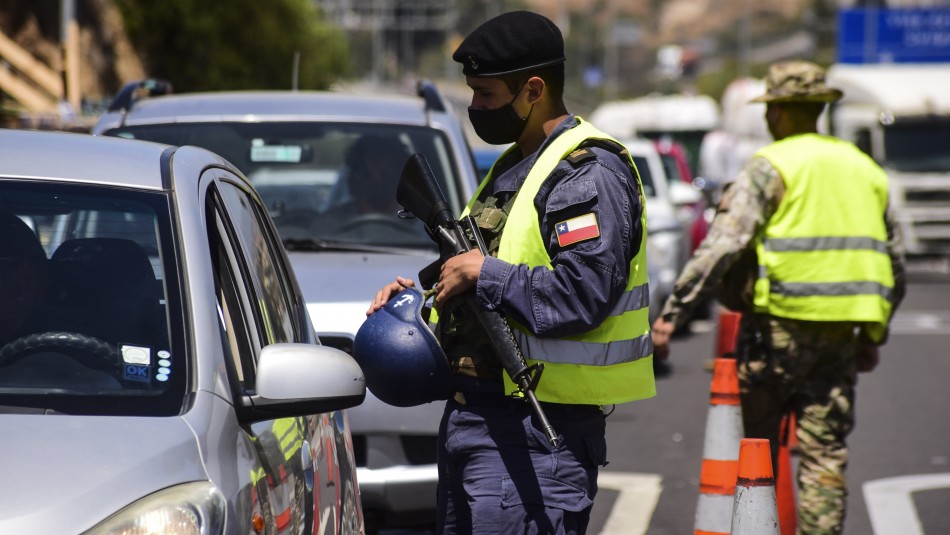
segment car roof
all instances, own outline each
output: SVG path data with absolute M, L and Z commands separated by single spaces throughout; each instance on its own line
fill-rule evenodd
M 127 187 L 151 189 L 162 189 L 162 182 L 160 161 L 164 152 L 175 149 L 165 145 L 149 142 L 91 136 L 87 134 L 17 130 L 0 130 L 0 177 L 11 178 L 49 179 L 66 181 L 87 182 Z
M 653 154 L 657 154 L 657 150 L 652 140 L 645 138 L 618 138 L 618 141 L 627 148 L 630 153 L 635 155 L 642 156 Z
M 328 122 L 335 121 L 426 125 L 426 112 L 424 100 L 420 98 L 395 95 L 380 96 L 360 95 L 318 91 L 228 91 L 161 96 L 138 101 L 126 115 L 123 123 L 119 118 L 103 128 L 114 128 L 122 124 L 127 125 L 181 122 L 195 122 L 228 120 L 239 121 L 277 120 L 310 121 L 316 120 Z
M 628 100 L 619 100 L 603 102 L 589 115 L 588 120 L 603 131 L 615 136 L 629 137 L 644 132 L 705 131 L 716 127 L 719 122 L 719 106 L 713 98 L 707 95 L 690 95 L 680 94 L 670 95 L 653 94 Z

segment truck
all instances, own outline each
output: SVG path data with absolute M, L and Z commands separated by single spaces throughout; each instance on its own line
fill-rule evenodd
M 908 255 L 927 257 L 950 257 L 950 90 L 950 63 L 868 63 L 862 64 L 836 63 L 827 70 L 827 84 L 844 91 L 843 98 L 829 107 L 824 115 L 824 126 L 832 135 L 852 142 L 882 166 L 888 174 L 890 187 L 890 202 L 903 237 Z

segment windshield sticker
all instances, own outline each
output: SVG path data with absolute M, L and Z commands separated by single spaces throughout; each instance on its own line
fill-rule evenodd
M 168 368 L 159 368 L 155 378 L 157 381 L 164 382 L 169 379 L 170 369 Z
M 251 162 L 258 163 L 302 163 L 312 161 L 312 148 L 308 145 L 273 144 L 269 146 L 263 139 L 255 138 L 251 143 L 249 158 Z
M 121 345 L 121 351 L 123 362 L 128 364 L 149 365 L 151 361 L 151 348 L 146 347 L 127 345 Z
M 172 359 L 170 352 L 166 350 L 162 350 L 157 352 L 158 359 L 157 363 L 159 367 L 157 368 L 155 378 L 156 381 L 167 382 L 171 373 Z
M 131 364 L 126 364 L 124 367 L 124 379 L 128 381 L 149 382 L 150 378 L 150 368 L 146 366 Z

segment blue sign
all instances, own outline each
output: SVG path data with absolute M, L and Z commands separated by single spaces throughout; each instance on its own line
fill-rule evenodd
M 847 9 L 839 11 L 837 45 L 838 63 L 929 63 L 950 62 L 950 6 L 929 8 L 899 9 Z

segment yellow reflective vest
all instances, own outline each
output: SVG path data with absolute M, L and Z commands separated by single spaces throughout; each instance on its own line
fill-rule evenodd
M 887 175 L 871 159 L 848 142 L 817 134 L 802 134 L 783 139 L 760 150 L 756 155 L 766 159 L 781 173 L 786 190 L 776 212 L 767 223 L 756 244 L 759 272 L 755 287 L 754 305 L 757 312 L 798 320 L 868 322 L 871 341 L 880 341 L 891 313 L 890 298 L 894 284 L 887 244 L 887 233 L 884 221 L 888 200 Z
M 544 370 L 536 390 L 538 400 L 557 403 L 601 405 L 616 404 L 655 396 L 652 349 L 648 311 L 649 295 L 646 264 L 646 214 L 642 186 L 632 160 L 627 154 L 628 164 L 637 180 L 642 210 L 640 222 L 643 229 L 639 251 L 629 264 L 628 281 L 624 294 L 604 322 L 589 332 L 565 338 L 542 338 L 535 336 L 511 317 L 507 319 L 529 364 L 544 363 Z M 509 263 L 553 269 L 539 226 L 539 215 L 533 202 L 542 184 L 561 161 L 588 139 L 614 140 L 579 118 L 579 124 L 558 136 L 541 153 L 518 192 L 502 232 L 497 257 Z M 467 215 L 484 188 L 492 180 L 493 168 L 480 186 L 463 214 Z M 514 391 L 514 384 L 505 376 L 506 391 Z M 508 152 L 519 149 L 514 145 Z

